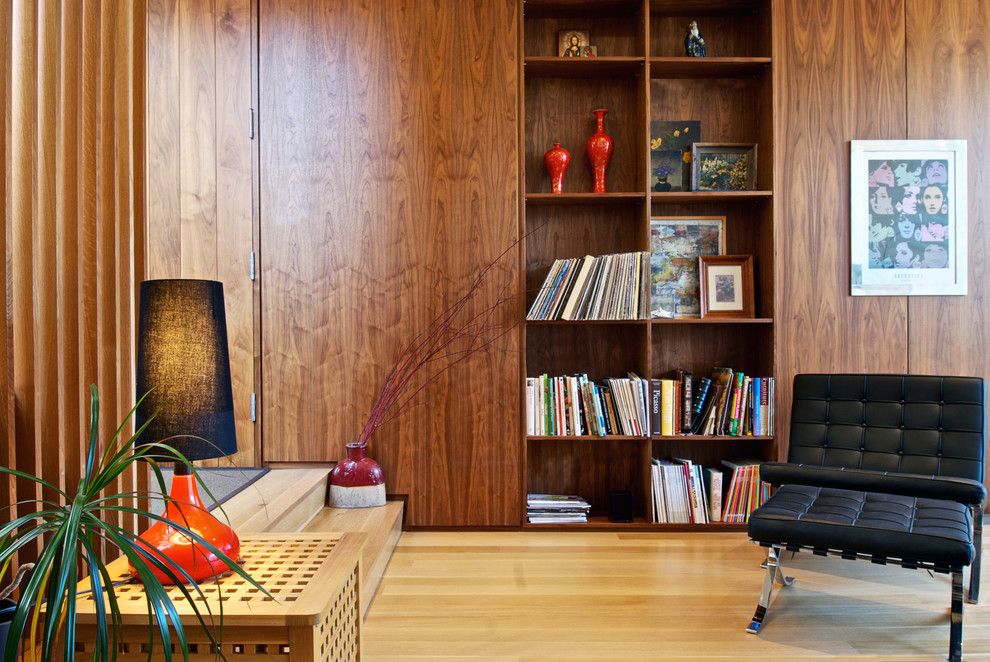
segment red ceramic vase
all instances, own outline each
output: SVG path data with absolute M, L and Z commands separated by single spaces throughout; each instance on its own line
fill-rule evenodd
M 365 455 L 366 444 L 355 442 L 346 444 L 347 458 L 338 462 L 330 475 L 330 504 L 335 507 L 350 508 L 381 506 L 385 504 L 385 482 L 381 467 L 375 460 Z
M 613 138 L 605 132 L 603 124 L 607 109 L 595 109 L 594 113 L 597 121 L 597 130 L 588 139 L 586 145 L 586 155 L 593 171 L 594 178 L 593 193 L 606 193 L 605 175 L 608 168 L 614 147 Z
M 551 179 L 551 192 L 554 194 L 563 194 L 563 180 L 571 158 L 570 153 L 558 143 L 555 142 L 552 148 L 544 153 L 544 165 Z

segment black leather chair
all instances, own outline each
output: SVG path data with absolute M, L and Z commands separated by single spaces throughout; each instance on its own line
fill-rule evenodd
M 748 530 L 750 538 L 769 549 L 762 595 L 748 632 L 759 633 L 775 582 L 790 585 L 781 568 L 781 551 L 810 551 L 818 555 L 833 555 L 950 574 L 952 579 L 949 660 L 962 660 L 963 568 L 971 566 L 967 602 L 978 601 L 983 504 L 985 500 L 985 385 L 981 378 L 902 375 L 807 374 L 795 376 L 788 463 L 764 463 L 760 470 L 762 480 L 779 487 L 770 499 L 750 516 Z

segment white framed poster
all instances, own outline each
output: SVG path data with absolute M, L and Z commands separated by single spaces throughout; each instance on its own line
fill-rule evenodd
M 850 188 L 851 295 L 965 295 L 967 291 L 967 179 L 966 140 L 905 140 L 901 141 L 851 141 Z

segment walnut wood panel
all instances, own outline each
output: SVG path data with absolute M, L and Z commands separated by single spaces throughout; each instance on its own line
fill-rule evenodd
M 147 230 L 148 278 L 208 278 L 224 282 L 238 454 L 206 464 L 260 465 L 260 435 L 250 420 L 250 395 L 255 389 L 255 360 L 254 287 L 249 278 L 248 259 L 254 243 L 254 198 L 253 161 L 257 150 L 250 137 L 249 113 L 254 104 L 252 38 L 253 0 L 149 0 L 147 28 L 147 109 L 148 125 Z
M 614 138 L 614 149 L 606 179 L 607 190 L 617 192 L 642 190 L 646 147 L 641 138 L 642 106 L 639 78 L 598 80 L 536 78 L 525 80 L 526 113 L 525 118 L 525 183 L 527 192 L 549 192 L 550 186 L 543 164 L 543 154 L 557 141 L 571 153 L 571 161 L 565 178 L 564 191 L 589 193 L 592 189 L 592 173 L 585 154 L 585 141 L 595 130 L 594 108 L 606 108 L 605 129 Z
M 984 287 L 990 276 L 990 242 L 985 224 L 990 208 L 990 199 L 984 183 L 989 173 L 990 130 L 983 108 L 964 99 L 985 100 L 990 92 L 990 5 L 986 0 L 970 0 L 954 3 L 936 3 L 907 0 L 907 87 L 908 139 L 967 139 L 969 209 L 968 296 L 910 297 L 908 307 L 908 364 L 911 372 L 923 374 L 954 374 L 990 377 L 990 299 Z
M 649 332 L 647 325 L 578 323 L 565 325 L 527 325 L 526 352 L 526 369 L 529 377 L 535 377 L 545 373 L 554 376 L 587 373 L 590 379 L 598 380 L 608 377 L 625 377 L 628 372 L 636 372 L 646 379 L 648 366 L 646 346 Z
M 409 339 L 459 294 L 480 269 L 517 239 L 517 48 L 506 36 L 517 29 L 517 9 L 514 0 L 475 4 L 449 0 L 430 4 L 368 3 L 263 0 L 260 9 L 261 230 L 263 295 L 262 312 L 266 459 L 271 461 L 336 460 L 357 433 L 399 343 Z M 408 522 L 412 525 L 506 525 L 520 522 L 518 333 L 512 333 L 492 352 L 453 369 L 422 394 L 425 405 L 382 427 L 371 442 L 371 454 L 382 463 L 390 492 L 408 494 Z M 503 286 L 519 291 L 519 265 L 510 257 L 481 297 L 491 302 Z M 503 322 L 515 321 L 519 306 L 512 305 Z
M 582 30 L 588 33 L 590 44 L 596 47 L 598 56 L 644 56 L 644 45 L 638 29 L 640 22 L 638 16 L 631 15 L 626 17 L 612 18 L 579 19 L 575 18 L 552 18 L 526 19 L 524 28 L 525 48 L 525 56 L 558 56 L 558 32 L 564 30 Z
M 578 441 L 568 440 L 531 442 L 527 445 L 528 493 L 575 494 L 582 496 L 592 505 L 592 515 L 605 515 L 608 511 L 608 493 L 612 490 L 630 490 L 633 494 L 635 516 L 643 517 L 649 505 L 649 491 L 642 478 L 650 473 L 642 450 L 648 446 L 647 441 L 611 441 L 600 439 L 586 439 Z
M 653 337 L 652 356 L 652 378 L 663 377 L 673 370 L 684 369 L 698 376 L 710 376 L 713 367 L 728 367 L 752 376 L 773 376 L 772 327 L 760 324 L 746 324 L 730 327 L 720 325 L 680 324 L 651 324 Z
M 778 430 L 787 430 L 793 374 L 812 371 L 904 372 L 907 368 L 907 304 L 904 297 L 850 297 L 849 292 L 849 266 L 848 141 L 852 139 L 894 139 L 906 136 L 905 18 L 903 0 L 852 1 L 782 0 L 774 3 L 774 42 L 776 106 L 775 138 L 779 167 L 774 182 L 776 215 L 782 222 L 775 238 L 778 278 L 776 290 L 778 410 Z M 779 452 L 785 456 L 787 443 L 780 443 Z
M 1 3 L 0 8 L 0 117 L 0 151 L 4 155 L 0 167 L 0 205 L 5 220 L 12 216 L 10 188 L 10 176 L 12 171 L 11 128 L 12 107 L 11 101 L 12 60 L 11 55 L 13 10 L 12 3 Z M 11 345 L 12 332 L 10 315 L 6 315 L 0 327 L 0 436 L 4 441 L 0 446 L 0 464 L 10 467 L 15 466 L 16 454 Z M 8 253 L 8 225 L 6 220 L 0 236 L 0 252 L 4 257 L 5 286 L 0 289 L 0 309 L 8 311 L 8 291 L 9 276 L 6 257 Z M 6 509 L 17 501 L 17 491 L 14 481 L 6 477 L 0 483 L 0 508 Z
M 95 382 L 101 391 L 101 440 L 106 443 L 133 403 L 134 293 L 143 272 L 143 161 L 144 3 L 25 2 L 0 12 L 2 52 L 5 163 L 3 175 L 6 325 L 3 341 L 4 464 L 42 477 L 65 491 L 74 492 L 82 471 L 81 446 L 88 433 L 88 385 Z M 146 475 L 130 470 L 110 487 L 117 492 L 146 487 Z M 17 499 L 30 500 L 40 495 L 33 484 L 21 481 L 15 487 Z M 112 521 L 134 528 L 133 517 L 117 516 Z M 34 507 L 27 501 L 18 507 L 21 515 Z M 6 480 L 2 492 L 8 500 L 13 495 Z

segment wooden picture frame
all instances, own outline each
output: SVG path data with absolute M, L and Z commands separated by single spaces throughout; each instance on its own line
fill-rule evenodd
M 701 317 L 710 319 L 725 318 L 755 318 L 753 256 L 749 255 L 728 255 L 724 256 L 700 256 L 699 261 L 699 268 L 701 303 Z
M 755 190 L 757 178 L 757 143 L 693 143 L 691 147 L 691 181 L 692 191 L 738 191 Z

